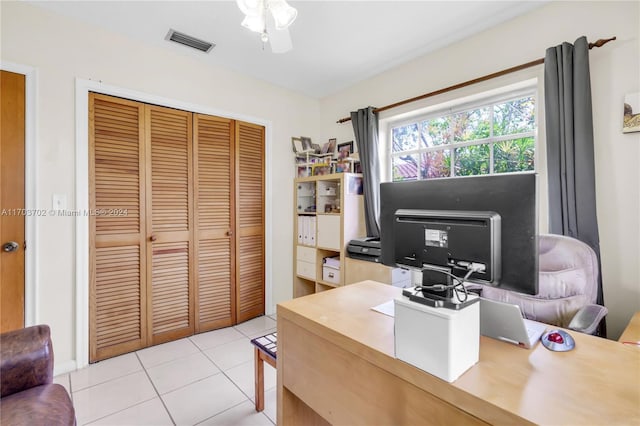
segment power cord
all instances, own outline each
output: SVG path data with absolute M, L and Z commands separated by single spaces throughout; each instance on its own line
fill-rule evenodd
M 449 272 L 438 269 L 433 269 L 452 278 L 456 283 L 451 285 L 439 284 L 426 286 L 422 285 L 416 285 L 414 290 L 419 291 L 427 290 L 436 291 L 445 291 L 451 289 L 453 289 L 455 296 L 459 303 L 463 303 L 467 301 L 468 297 L 468 293 L 467 289 L 464 285 L 464 283 L 473 273 L 482 271 L 485 266 L 475 263 L 471 263 L 466 266 L 468 271 L 462 279 Z M 464 294 L 464 298 L 461 298 L 460 292 Z

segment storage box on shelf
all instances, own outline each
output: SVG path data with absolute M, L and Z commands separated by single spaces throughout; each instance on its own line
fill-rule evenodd
M 344 277 L 346 253 L 346 246 L 351 239 L 365 234 L 362 186 L 362 175 L 353 173 L 338 173 L 329 175 L 300 178 L 295 179 L 295 210 L 294 231 L 296 236 L 294 240 L 294 298 L 344 285 Z

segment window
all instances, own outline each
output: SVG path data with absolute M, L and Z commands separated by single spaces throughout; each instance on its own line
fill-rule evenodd
M 535 95 L 531 92 L 514 97 L 486 100 L 481 105 L 466 109 L 441 111 L 425 116 L 421 116 L 410 121 L 390 126 L 390 139 L 391 143 L 390 158 L 391 176 L 393 181 L 413 180 L 446 177 L 491 174 L 527 171 L 534 171 L 536 122 L 535 117 Z

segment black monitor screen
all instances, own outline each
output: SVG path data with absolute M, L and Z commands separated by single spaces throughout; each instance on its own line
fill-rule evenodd
M 491 266 L 496 269 L 488 279 L 477 278 L 485 284 L 528 294 L 537 294 L 538 265 L 536 186 L 536 176 L 532 173 L 449 178 L 404 182 L 382 183 L 380 187 L 380 231 L 383 264 L 390 266 L 402 265 L 419 267 L 421 262 L 431 262 L 420 258 L 412 259 L 411 253 L 422 253 L 431 233 L 434 239 L 447 237 L 446 248 L 441 241 L 436 250 L 444 260 L 464 260 L 471 246 L 477 243 L 481 229 L 471 224 L 478 221 L 478 214 L 497 215 L 499 244 L 495 244 L 498 262 Z M 464 219 L 457 238 L 451 239 L 455 234 L 442 234 L 436 226 L 429 225 L 422 230 L 415 231 L 409 225 L 425 218 L 415 219 L 416 215 L 438 216 L 441 212 L 446 214 L 445 221 Z M 413 234 L 417 238 L 408 238 Z

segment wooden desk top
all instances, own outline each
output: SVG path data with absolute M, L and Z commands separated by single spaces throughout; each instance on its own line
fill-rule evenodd
M 619 339 L 619 342 L 640 342 L 640 312 L 636 312 L 630 321 L 622 334 Z
M 401 289 L 371 281 L 370 280 L 278 304 L 278 315 L 295 323 L 414 385 L 490 423 L 585 424 L 640 424 L 640 352 L 636 348 L 613 341 L 571 331 L 577 347 L 569 352 L 551 352 L 539 344 L 529 350 L 481 336 L 479 362 L 451 384 L 394 358 L 394 345 L 393 318 L 369 309 L 390 300 L 401 294 Z

